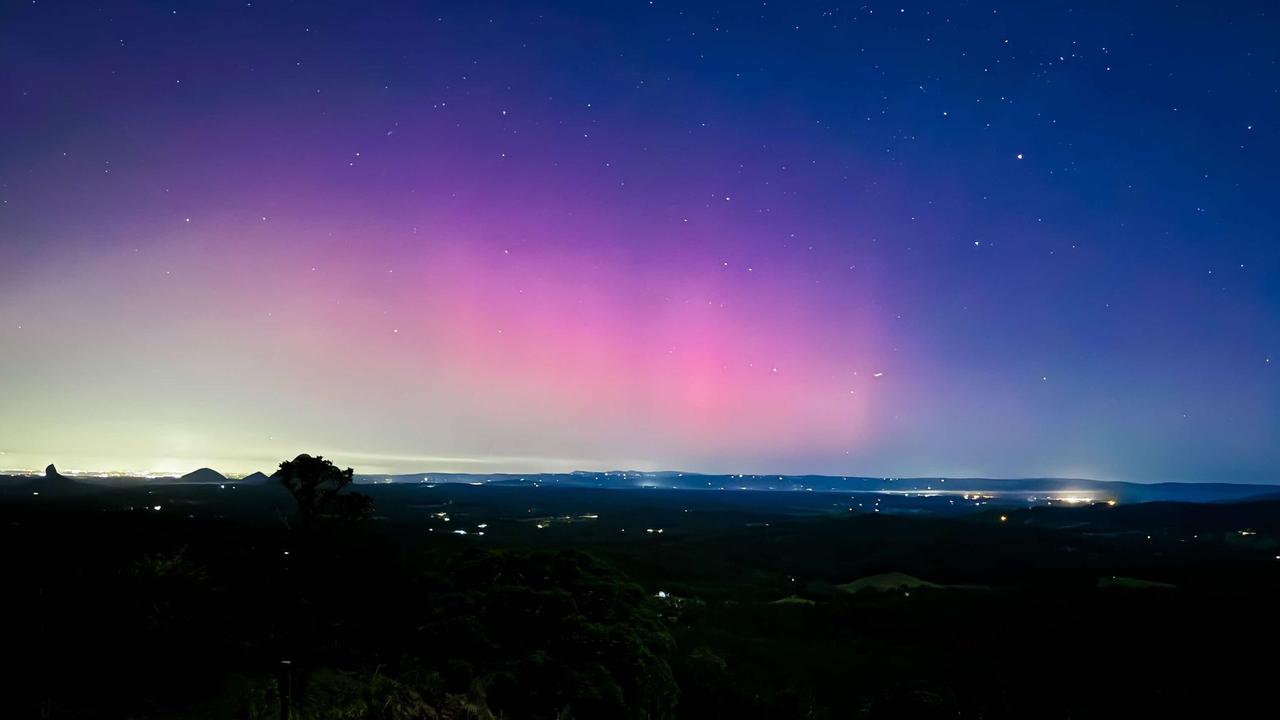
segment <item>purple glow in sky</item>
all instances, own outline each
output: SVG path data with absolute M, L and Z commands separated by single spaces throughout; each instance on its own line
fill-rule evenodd
M 1262 5 L 1161 11 L 1093 3 L 1071 9 L 926 5 L 832 9 L 822 5 L 589 3 L 288 5 L 6 4 L 0 26 L 0 467 L 184 472 L 201 465 L 245 473 L 309 451 L 365 471 L 631 469 L 896 475 L 1077 476 L 1134 480 L 1275 481 L 1280 443 L 1280 250 L 1277 243 L 1277 24 Z

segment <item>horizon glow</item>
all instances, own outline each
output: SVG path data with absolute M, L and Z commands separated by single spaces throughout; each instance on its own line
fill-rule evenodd
M 1210 9 L 1092 3 L 1068 8 L 902 5 L 831 10 L 828 6 L 585 2 L 177 6 L 133 1 L 112 7 L 6 4 L 0 23 L 0 468 L 181 474 L 204 465 L 232 475 L 264 470 L 305 451 L 366 473 L 680 470 L 716 473 L 1089 478 L 1142 481 L 1280 482 L 1280 220 L 1273 190 L 1280 185 L 1280 26 L 1264 2 Z

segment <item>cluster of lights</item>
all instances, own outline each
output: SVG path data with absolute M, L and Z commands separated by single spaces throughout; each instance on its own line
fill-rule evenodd
M 1060 502 L 1070 504 L 1090 504 L 1094 502 L 1094 498 L 1085 496 L 1072 495 L 1068 496 L 1053 497 L 1049 498 L 1049 502 Z

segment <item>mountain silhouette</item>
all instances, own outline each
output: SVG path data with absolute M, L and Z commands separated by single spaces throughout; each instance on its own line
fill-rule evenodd
M 56 489 L 65 489 L 76 485 L 73 479 L 63 475 L 58 472 L 54 464 L 50 464 L 46 467 L 43 481 L 35 482 L 40 486 L 51 490 Z
M 67 493 L 79 493 L 93 490 L 91 485 L 77 481 L 58 472 L 54 464 L 50 464 L 46 468 L 43 476 L 28 477 L 25 481 L 15 487 L 24 493 L 29 492 L 39 495 L 41 494 L 56 495 Z
M 255 472 L 241 479 L 240 482 L 247 484 L 259 485 L 268 483 L 271 479 L 269 476 L 261 472 Z
M 184 475 L 179 478 L 179 482 L 188 483 L 223 483 L 227 482 L 227 478 L 220 473 L 209 468 L 201 468 Z

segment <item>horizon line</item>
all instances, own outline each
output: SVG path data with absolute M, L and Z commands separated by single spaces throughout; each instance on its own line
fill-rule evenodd
M 458 471 L 421 471 L 388 473 L 370 472 L 354 472 L 356 477 L 367 478 L 384 477 L 388 478 L 435 475 L 480 477 L 487 476 L 608 475 L 660 475 L 751 478 L 817 478 L 898 481 L 946 480 L 1004 482 L 1028 480 L 1044 480 L 1093 483 L 1149 485 L 1171 484 L 1188 485 L 1228 485 L 1280 487 L 1280 482 L 1249 482 L 1214 480 L 1161 480 L 1145 481 L 1045 475 L 995 476 L 971 475 L 882 475 L 811 473 L 756 473 L 734 472 L 725 473 L 673 470 L 634 470 L 630 469 L 590 470 L 567 470 L 474 472 Z M 124 479 L 157 480 L 181 478 L 188 474 L 204 469 L 212 470 L 229 480 L 239 480 L 259 472 L 270 477 L 275 474 L 260 470 L 244 473 L 226 473 L 207 466 L 201 466 L 185 473 L 142 472 L 123 470 L 105 470 L 57 469 L 55 463 L 50 463 L 60 475 L 77 478 Z M 46 473 L 47 469 L 27 468 L 0 468 L 0 476 L 23 477 L 43 477 Z

